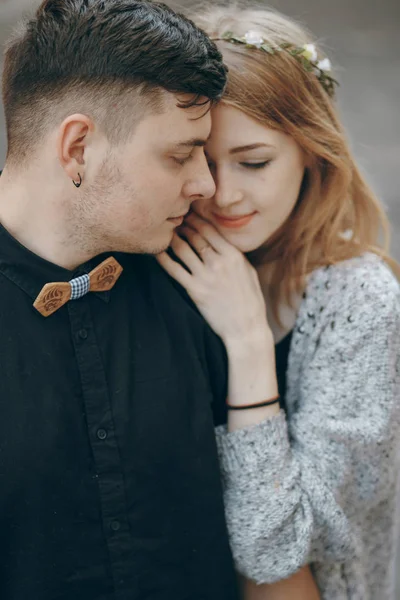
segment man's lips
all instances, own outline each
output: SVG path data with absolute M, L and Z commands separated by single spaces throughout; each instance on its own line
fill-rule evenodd
M 188 211 L 183 214 L 175 217 L 171 217 L 167 219 L 167 220 L 175 225 L 179 226 L 183 223 L 184 219 L 188 213 Z
M 167 221 L 168 221 L 174 225 L 174 226 L 178 226 L 182 225 L 182 224 L 184 220 L 184 216 L 180 216 L 182 217 L 176 217 L 168 218 Z
M 235 228 L 240 228 L 248 224 L 252 219 L 257 212 L 255 212 L 245 215 L 231 216 L 229 217 L 220 215 L 216 213 L 213 213 L 213 216 L 216 222 L 223 227 L 228 228 L 237 229 Z

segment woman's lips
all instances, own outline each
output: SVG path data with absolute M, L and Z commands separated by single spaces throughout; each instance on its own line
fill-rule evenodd
M 227 217 L 223 216 L 213 213 L 213 218 L 214 216 L 216 222 L 223 227 L 228 228 L 237 229 L 235 228 L 240 228 L 248 224 L 257 212 L 252 212 L 254 213 L 239 216 L 235 217 Z

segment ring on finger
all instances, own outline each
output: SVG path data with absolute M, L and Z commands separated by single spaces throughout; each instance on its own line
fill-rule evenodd
M 207 243 L 202 246 L 202 247 L 197 249 L 198 253 L 201 254 L 202 254 L 208 251 L 212 248 L 210 244 Z

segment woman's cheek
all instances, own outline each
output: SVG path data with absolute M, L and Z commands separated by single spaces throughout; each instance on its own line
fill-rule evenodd
M 208 210 L 210 205 L 209 201 L 196 201 L 192 203 L 192 210 L 199 216 L 207 219 L 207 215 L 210 211 Z

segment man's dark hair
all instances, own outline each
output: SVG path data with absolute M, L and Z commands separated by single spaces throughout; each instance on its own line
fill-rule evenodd
M 10 42 L 6 51 L 3 78 L 3 96 L 8 138 L 8 160 L 20 160 L 31 153 L 35 145 L 39 143 L 50 126 L 74 112 L 82 112 L 99 121 L 113 142 L 128 138 L 135 123 L 148 111 L 162 110 L 163 90 L 178 94 L 190 94 L 191 101 L 178 103 L 181 108 L 192 106 L 205 98 L 211 103 L 220 99 L 226 82 L 226 71 L 221 55 L 213 42 L 189 20 L 165 5 L 147 0 L 44 0 L 33 19 L 29 20 Z

